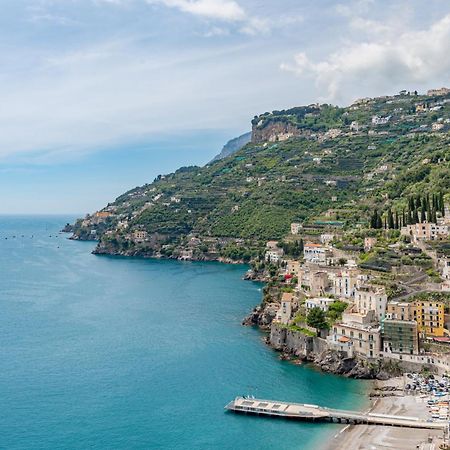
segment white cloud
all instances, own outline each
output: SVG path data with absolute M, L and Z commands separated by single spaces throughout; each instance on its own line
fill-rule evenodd
M 241 21 L 246 18 L 246 14 L 243 8 L 234 0 L 146 0 L 150 4 L 159 3 L 172 8 L 176 8 L 183 12 L 210 19 L 215 19 L 227 21 Z
M 241 6 L 234 0 L 145 0 L 150 4 L 161 4 L 171 8 L 175 8 L 182 12 L 190 14 L 210 20 L 226 22 L 230 25 L 237 24 L 239 32 L 246 35 L 253 36 L 268 34 L 274 29 L 289 26 L 300 22 L 304 19 L 299 15 L 275 17 L 260 17 L 251 15 Z M 230 34 L 230 29 L 222 27 L 211 27 L 203 36 L 208 37 Z
M 400 32 L 394 39 L 395 30 L 390 30 L 384 36 L 364 42 L 348 42 L 343 44 L 339 50 L 333 52 L 326 58 L 317 62 L 311 60 L 305 52 L 298 53 L 294 58 L 293 63 L 282 64 L 281 68 L 301 76 L 309 76 L 314 77 L 318 86 L 327 89 L 326 99 L 339 99 L 341 89 L 353 85 L 368 85 L 389 91 L 400 83 L 418 83 L 447 82 L 450 68 L 450 14 L 433 24 L 426 30 Z
M 79 25 L 76 21 L 65 16 L 43 13 L 41 14 L 36 14 L 31 16 L 29 20 L 31 22 L 36 23 L 53 24 L 63 26 Z
M 190 49 L 180 53 L 176 48 L 169 52 L 160 53 L 137 48 L 130 42 L 114 41 L 49 57 L 42 61 L 30 72 L 18 73 L 14 71 L 0 75 L 0 94 L 4 108 L 0 108 L 0 121 L 3 129 L 8 131 L 0 134 L 0 158 L 21 154 L 37 161 L 61 160 L 66 155 L 116 145 L 121 142 L 130 142 L 155 135 L 190 129 L 210 129 L 235 126 L 237 121 L 247 124 L 247 113 L 240 111 L 246 118 L 231 119 L 227 116 L 230 106 L 235 109 L 234 102 L 240 103 L 240 99 L 234 95 L 236 73 L 241 67 L 230 67 L 230 63 L 242 50 L 240 45 L 219 49 Z

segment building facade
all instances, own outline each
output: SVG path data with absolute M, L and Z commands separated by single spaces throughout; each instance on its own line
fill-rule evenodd
M 334 325 L 332 332 L 327 339 L 332 346 L 332 347 L 346 351 L 349 355 L 359 354 L 368 358 L 378 358 L 381 350 L 381 340 L 380 327 L 365 326 L 357 323 L 352 323 L 350 324 L 338 324 Z
M 292 310 L 292 303 L 294 298 L 292 293 L 283 293 L 280 307 L 278 311 L 274 320 L 277 323 L 288 324 L 291 318 Z
M 304 244 L 304 258 L 306 262 L 314 263 L 319 264 L 326 264 L 329 259 L 332 255 L 330 249 L 322 245 L 318 244 L 310 243 Z
M 318 297 L 314 298 L 306 299 L 305 304 L 305 308 L 309 311 L 315 307 L 321 308 L 320 309 L 325 312 L 328 311 L 330 305 L 335 302 L 335 299 L 331 298 L 323 297 Z
M 389 319 L 407 321 L 412 321 L 416 320 L 416 307 L 415 303 L 391 301 L 387 304 L 386 313 L 386 318 Z
M 449 235 L 449 227 L 446 225 L 440 225 L 433 223 L 424 222 L 406 226 L 401 228 L 401 234 L 405 236 L 409 236 L 414 241 L 439 240 L 446 239 Z
M 375 311 L 375 314 L 378 321 L 380 321 L 385 317 L 387 302 L 387 295 L 384 288 L 376 286 L 370 285 L 364 285 L 356 288 L 355 291 L 355 296 L 354 296 L 356 308 L 360 313 L 365 314 L 371 311 Z
M 442 337 L 445 335 L 444 328 L 444 304 L 438 302 L 428 301 L 419 301 L 415 303 L 416 309 L 416 320 L 419 333 L 424 337 L 428 336 L 433 337 Z
M 299 232 L 301 229 L 301 224 L 299 223 L 291 223 L 291 234 L 295 235 L 299 234 Z
M 358 278 L 359 272 L 356 270 L 343 270 L 336 273 L 331 273 L 331 291 L 333 295 L 340 297 L 350 298 L 354 296 L 355 289 L 358 283 Z
M 415 355 L 419 353 L 418 323 L 413 320 L 403 320 L 389 319 L 385 318 L 382 323 L 383 351 L 386 353 L 395 353 Z

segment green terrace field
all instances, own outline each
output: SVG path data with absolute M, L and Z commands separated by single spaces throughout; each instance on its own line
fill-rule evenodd
M 114 215 L 102 232 L 115 227 L 118 220 L 128 219 L 131 229 L 138 227 L 149 232 L 178 237 L 193 233 L 199 235 L 263 240 L 272 238 L 277 239 L 287 235 L 292 221 L 312 221 L 330 209 L 342 212 L 327 220 L 339 220 L 349 227 L 360 221 L 367 221 L 374 208 L 401 207 L 409 194 L 440 191 L 448 192 L 450 184 L 450 143 L 448 126 L 439 132 L 430 131 L 432 122 L 449 118 L 450 105 L 446 100 L 438 112 L 415 113 L 414 104 L 421 101 L 435 102 L 447 99 L 414 96 L 394 99 L 397 103 L 387 103 L 387 100 L 373 101 L 355 109 L 326 106 L 297 108 L 283 112 L 267 113 L 253 120 L 254 126 L 269 126 L 278 121 L 289 121 L 302 127 L 309 127 L 314 131 L 338 127 L 343 131 L 338 137 L 324 139 L 307 136 L 292 137 L 280 142 L 264 142 L 250 143 L 232 155 L 202 167 L 184 167 L 171 174 L 157 177 L 154 182 L 131 190 L 109 205 L 114 208 Z M 373 126 L 370 121 L 373 114 L 384 115 L 392 114 L 391 122 L 382 126 Z M 366 129 L 350 133 L 348 124 L 355 120 L 360 121 Z M 83 232 L 78 221 L 75 232 Z

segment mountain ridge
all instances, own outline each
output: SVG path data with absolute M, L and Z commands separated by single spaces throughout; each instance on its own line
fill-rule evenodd
M 223 147 L 220 153 L 213 158 L 210 162 L 211 163 L 224 158 L 233 154 L 241 149 L 245 145 L 251 141 L 252 132 L 248 132 L 239 136 L 228 141 Z

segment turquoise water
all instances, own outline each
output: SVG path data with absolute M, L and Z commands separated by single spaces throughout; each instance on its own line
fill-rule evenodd
M 311 368 L 278 361 L 278 355 L 261 343 L 262 333 L 240 325 L 242 317 L 261 299 L 260 285 L 240 280 L 246 267 L 207 263 L 184 263 L 169 261 L 100 257 L 90 254 L 95 244 L 71 241 L 57 231 L 72 217 L 0 217 L 0 403 L 0 447 L 10 449 L 309 449 L 317 448 L 317 438 L 338 431 L 335 425 L 302 423 L 235 415 L 224 412 L 223 406 L 236 395 L 251 393 L 260 397 L 320 404 L 344 408 L 362 406 L 364 383 L 321 373 Z

